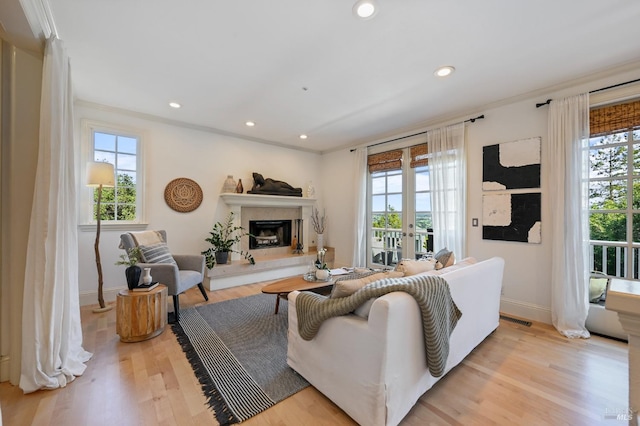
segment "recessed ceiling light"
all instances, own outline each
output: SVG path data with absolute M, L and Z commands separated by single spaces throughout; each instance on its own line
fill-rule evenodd
M 251 127 L 255 126 L 255 122 L 251 121 L 247 121 L 245 124 L 246 126 Z
M 307 139 L 307 135 L 305 134 L 301 134 L 299 137 L 299 138 L 305 140 L 303 139 Z
M 452 66 L 442 66 L 444 67 L 440 67 L 434 71 L 434 75 L 438 77 L 446 77 L 452 74 L 455 70 L 456 69 Z
M 377 11 L 377 7 L 376 3 L 372 0 L 358 0 L 353 7 L 353 13 L 358 17 L 362 19 L 370 19 L 375 15 Z
M 169 105 L 170 107 L 178 109 L 179 108 L 181 108 L 181 104 L 177 102 L 170 102 Z

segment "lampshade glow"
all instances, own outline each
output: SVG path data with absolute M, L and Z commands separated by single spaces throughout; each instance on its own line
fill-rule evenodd
M 97 187 L 101 185 L 104 187 L 115 187 L 115 176 L 113 164 L 105 162 L 89 162 L 87 166 L 87 186 L 92 187 Z

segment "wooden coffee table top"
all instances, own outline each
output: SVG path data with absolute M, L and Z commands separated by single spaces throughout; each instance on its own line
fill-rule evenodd
M 306 281 L 301 275 L 292 277 L 277 281 L 262 287 L 262 293 L 271 294 L 285 294 L 294 291 L 303 291 L 316 289 L 329 286 L 333 284 L 333 281 Z

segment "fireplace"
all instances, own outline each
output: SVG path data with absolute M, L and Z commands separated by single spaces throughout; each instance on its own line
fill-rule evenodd
M 275 248 L 282 247 L 287 247 L 291 245 L 291 240 L 292 220 L 249 220 L 249 231 L 252 236 L 249 240 L 249 249 L 255 249 Z

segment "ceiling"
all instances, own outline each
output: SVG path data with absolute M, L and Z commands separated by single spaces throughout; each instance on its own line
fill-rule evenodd
M 631 0 L 582 0 L 578 2 L 551 0 L 524 2 L 509 0 L 464 1 L 438 0 L 378 0 L 379 11 L 373 19 L 359 20 L 352 13 L 353 0 L 302 1 L 298 0 L 255 1 L 187 0 L 48 0 L 58 36 L 64 41 L 71 60 L 75 94 L 81 100 L 153 116 L 243 138 L 322 152 L 378 140 L 447 120 L 481 112 L 485 106 L 550 87 L 568 85 L 571 81 L 640 60 L 640 1 Z M 432 72 L 441 65 L 453 65 L 457 71 L 448 78 L 436 78 Z M 168 107 L 170 100 L 183 104 L 179 110 Z M 257 123 L 253 128 L 245 125 L 247 120 Z

